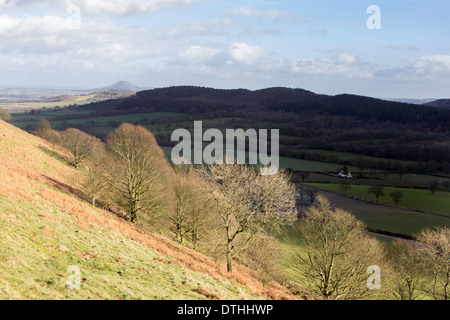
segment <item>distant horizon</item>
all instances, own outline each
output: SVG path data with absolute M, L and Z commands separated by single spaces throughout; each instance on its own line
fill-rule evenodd
M 370 95 L 364 95 L 355 93 L 347 92 L 343 92 L 331 94 L 328 93 L 316 92 L 307 88 L 296 87 L 292 87 L 277 85 L 267 87 L 255 88 L 244 88 L 242 87 L 226 88 L 199 85 L 185 84 L 180 84 L 165 86 L 148 86 L 134 83 L 134 82 L 126 80 L 119 80 L 109 84 L 105 84 L 94 87 L 80 87 L 36 86 L 29 86 L 25 87 L 13 86 L 8 87 L 4 86 L 0 86 L 0 90 L 13 90 L 17 89 L 28 90 L 39 90 L 84 91 L 88 91 L 108 87 L 121 82 L 128 82 L 138 87 L 148 89 L 143 89 L 138 91 L 150 90 L 154 89 L 171 87 L 184 86 L 203 87 L 221 90 L 232 90 L 243 89 L 253 91 L 261 90 L 271 88 L 276 88 L 276 87 L 292 89 L 301 89 L 313 92 L 313 93 L 326 95 L 333 96 L 344 94 L 369 97 L 378 99 L 387 100 L 429 100 L 431 101 L 443 99 L 450 99 L 450 95 L 446 97 L 425 97 L 421 98 L 411 97 L 382 97 Z

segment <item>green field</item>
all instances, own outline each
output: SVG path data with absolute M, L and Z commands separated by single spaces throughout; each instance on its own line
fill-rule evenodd
M 108 121 L 129 122 L 138 122 L 147 119 L 150 121 L 156 119 L 167 119 L 169 122 L 171 118 L 183 116 L 181 117 L 187 116 L 183 114 L 164 112 L 121 115 L 100 117 L 95 117 L 71 119 L 58 119 L 58 117 L 70 115 L 79 115 L 88 116 L 91 111 L 81 111 L 66 110 L 57 112 L 51 111 L 44 111 L 33 115 L 17 114 L 12 114 L 11 123 L 16 126 L 22 128 L 29 124 L 33 125 L 37 125 L 37 119 L 45 118 L 51 122 L 52 127 L 57 128 L 63 124 L 83 124 L 89 122 L 92 127 L 108 127 Z M 111 131 L 114 128 L 110 127 Z
M 379 198 L 379 203 L 392 206 L 395 206 L 395 202 L 389 195 L 394 191 L 399 191 L 404 195 L 398 205 L 401 207 L 414 210 L 450 215 L 450 192 L 436 191 L 433 195 L 429 190 L 419 189 L 395 188 L 391 187 L 385 187 L 384 190 L 385 195 Z M 345 194 L 341 187 L 342 186 L 335 184 L 326 184 L 312 183 L 311 185 L 320 189 L 367 201 L 376 202 L 376 197 L 372 194 L 368 193 L 370 186 L 364 185 L 351 185 L 350 189 Z
M 306 149 L 301 151 L 306 154 L 308 154 L 314 153 L 315 154 L 320 154 L 326 156 L 335 156 L 338 161 L 348 161 L 352 159 L 359 158 L 369 160 L 388 161 L 392 162 L 405 164 L 414 163 L 414 161 L 408 161 L 396 160 L 385 158 L 376 157 L 357 154 L 355 153 L 343 152 L 327 150 L 313 149 Z

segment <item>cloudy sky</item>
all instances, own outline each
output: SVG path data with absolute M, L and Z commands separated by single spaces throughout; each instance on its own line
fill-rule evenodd
M 276 86 L 299 88 L 327 94 L 349 93 L 388 98 L 450 98 L 450 1 L 444 0 L 262 0 L 146 0 L 0 0 L 0 87 L 92 88 L 105 86 L 120 80 L 128 80 L 140 86 L 155 87 L 178 85 L 198 85 L 219 88 L 242 88 L 255 89 Z M 380 9 L 380 20 L 372 20 L 373 11 L 367 12 L 368 6 L 376 4 Z M 380 29 L 368 29 L 367 19 L 371 24 L 380 21 Z

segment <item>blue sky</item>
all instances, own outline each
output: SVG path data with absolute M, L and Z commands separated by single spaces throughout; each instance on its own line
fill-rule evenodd
M 80 88 L 101 87 L 119 80 L 127 80 L 141 86 L 154 87 L 177 85 L 197 85 L 221 88 L 242 88 L 255 89 L 276 86 L 299 87 L 319 93 L 332 94 L 349 93 L 388 98 L 450 98 L 450 24 L 449 20 L 450 2 L 443 0 L 401 0 L 379 1 L 350 0 L 282 1 L 152 0 L 72 0 L 0 0 L 0 87 L 25 87 Z M 365 22 L 372 15 L 365 12 L 370 5 L 377 5 L 380 9 L 381 29 L 369 30 Z

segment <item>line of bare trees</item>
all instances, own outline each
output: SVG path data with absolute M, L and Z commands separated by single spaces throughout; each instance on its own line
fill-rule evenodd
M 172 182 L 171 169 L 153 135 L 143 127 L 125 123 L 109 134 L 105 143 L 99 139 L 75 128 L 69 128 L 60 132 L 52 129 L 49 122 L 45 119 L 41 119 L 36 129 L 36 133 L 52 143 L 54 151 L 56 145 L 62 146 L 66 151 L 66 159 L 73 167 L 82 169 L 84 180 L 80 183 L 80 187 L 92 200 L 92 205 L 96 206 L 96 201 L 101 198 L 103 204 L 108 205 L 114 204 L 125 210 L 131 222 L 144 226 L 152 226 L 173 207 L 173 193 L 170 187 Z
M 283 172 L 273 175 L 262 175 L 258 169 L 250 166 L 216 164 L 209 166 L 176 168 L 172 170 L 152 133 L 143 127 L 125 123 L 109 134 L 105 142 L 72 127 L 60 132 L 52 129 L 48 120 L 42 119 L 36 129 L 37 134 L 51 142 L 55 151 L 55 145 L 61 145 L 67 152 L 66 159 L 70 165 L 82 171 L 85 178 L 80 187 L 92 200 L 93 207 L 99 201 L 104 204 L 116 205 L 125 210 L 131 222 L 144 227 L 154 226 L 156 222 L 169 223 L 178 241 L 185 244 L 186 238 L 194 249 L 199 249 L 214 255 L 223 255 L 226 259 L 228 272 L 232 272 L 233 260 L 248 255 L 257 260 L 263 256 L 249 249 L 264 238 L 275 243 L 271 233 L 284 224 L 293 222 L 296 218 L 294 193 L 296 188 L 290 181 L 289 175 Z

